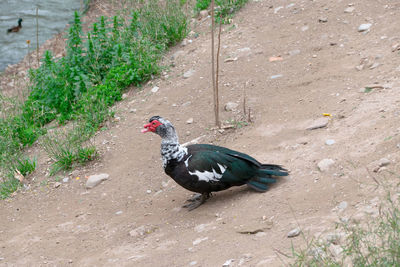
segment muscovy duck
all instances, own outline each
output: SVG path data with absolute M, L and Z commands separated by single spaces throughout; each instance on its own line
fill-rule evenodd
M 18 22 L 18 26 L 14 26 L 14 27 L 8 29 L 7 32 L 7 33 L 14 32 L 19 32 L 19 31 L 22 27 L 22 23 L 23 19 L 21 18 L 19 18 Z
M 179 144 L 178 137 L 174 127 L 169 121 L 159 116 L 150 117 L 149 124 L 144 125 L 143 133 L 149 132 L 153 132 L 157 134 L 162 138 L 161 145 L 161 154 L 163 162 L 163 167 L 166 173 L 181 186 L 190 191 L 200 193 L 193 198 L 188 200 L 189 204 L 183 206 L 189 210 L 193 210 L 201 205 L 210 197 L 210 193 L 227 189 L 233 186 L 240 186 L 246 184 L 251 188 L 259 192 L 265 192 L 268 188 L 268 184 L 276 182 L 275 176 L 288 176 L 288 171 L 279 165 L 269 164 L 262 164 L 252 157 L 246 154 L 218 146 L 206 144 L 196 144 L 185 147 Z

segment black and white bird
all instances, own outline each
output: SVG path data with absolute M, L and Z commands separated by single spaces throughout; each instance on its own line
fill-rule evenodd
M 245 184 L 251 188 L 259 192 L 263 192 L 267 191 L 269 184 L 276 182 L 275 176 L 288 176 L 288 171 L 279 165 L 269 164 L 262 164 L 252 157 L 246 154 L 218 146 L 206 144 L 199 144 L 189 145 L 185 147 L 179 144 L 178 137 L 174 127 L 169 121 L 159 116 L 150 117 L 149 124 L 144 125 L 143 133 L 149 132 L 153 132 L 157 134 L 162 138 L 161 145 L 161 153 L 164 170 L 173 180 L 186 189 L 200 194 L 188 200 L 189 204 L 182 206 L 191 210 L 193 210 L 202 204 L 210 197 L 210 193 L 227 189 L 233 186 L 240 186 Z

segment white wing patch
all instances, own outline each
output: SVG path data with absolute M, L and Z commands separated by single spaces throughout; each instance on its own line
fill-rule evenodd
M 188 171 L 190 175 L 195 175 L 198 177 L 199 181 L 203 181 L 207 182 L 214 181 L 219 181 L 222 177 L 227 168 L 227 166 L 217 163 L 221 173 L 218 173 L 216 170 L 212 169 L 212 172 L 208 171 L 201 172 L 196 170 L 197 171 L 191 172 L 188 169 Z M 186 167 L 188 167 L 188 161 L 190 157 L 188 157 L 188 158 L 185 162 Z

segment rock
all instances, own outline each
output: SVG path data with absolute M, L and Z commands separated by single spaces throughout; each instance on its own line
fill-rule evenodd
M 296 228 L 294 229 L 289 232 L 288 231 L 287 237 L 290 238 L 298 236 L 301 232 L 301 229 L 300 228 Z
M 337 258 L 342 254 L 343 250 L 341 247 L 342 246 L 332 244 L 329 246 L 329 250 L 335 258 Z
M 325 17 L 321 17 L 317 20 L 319 21 L 317 22 L 324 23 L 328 22 L 328 19 Z
M 61 183 L 60 182 L 56 182 L 54 185 L 54 188 L 57 188 L 61 186 Z
M 177 51 L 173 54 L 171 58 L 174 60 L 175 60 L 184 55 L 185 53 L 184 51 L 180 50 L 178 51 Z
M 197 261 L 193 261 L 188 264 L 191 266 L 193 266 L 197 264 Z
M 342 211 L 346 209 L 348 207 L 348 203 L 346 201 L 342 201 L 342 203 L 341 201 L 337 207 L 338 209 Z
M 328 171 L 329 169 L 335 162 L 334 160 L 327 158 L 322 160 L 317 164 L 317 165 L 320 171 L 323 172 Z
M 369 23 L 365 24 L 361 24 L 358 28 L 359 33 L 360 32 L 369 31 L 371 26 L 373 25 Z
M 279 6 L 275 8 L 274 11 L 275 15 L 280 9 L 285 8 L 282 6 Z
M 152 191 L 149 189 L 147 190 L 146 191 L 147 194 L 151 194 Z
M 298 49 L 293 50 L 289 51 L 289 55 L 292 56 L 294 56 L 300 54 L 301 51 Z
M 236 260 L 232 259 L 227 260 L 222 266 L 225 267 L 231 266 L 231 264 Z
M 323 118 L 319 118 L 313 122 L 310 126 L 305 129 L 307 130 L 312 130 L 326 127 L 328 125 L 329 121 L 330 120 L 326 117 L 321 117 Z
M 328 233 L 325 238 L 327 243 L 335 244 L 336 245 L 340 243 L 340 239 L 345 235 L 342 233 Z
M 244 265 L 246 262 L 250 261 L 250 260 L 253 256 L 251 254 L 247 253 L 248 254 L 244 254 L 240 259 L 237 265 L 240 266 Z
M 195 70 L 191 69 L 187 71 L 183 74 L 184 79 L 185 78 L 186 79 L 192 76 L 195 72 Z
M 233 102 L 230 102 L 226 103 L 224 107 L 225 111 L 235 111 L 239 105 L 239 104 Z
M 118 211 L 114 214 L 119 215 L 123 213 L 123 211 Z
M 156 86 L 152 88 L 151 91 L 153 93 L 154 93 L 158 92 L 159 88 L 160 87 Z
M 310 27 L 306 25 L 301 27 L 301 31 L 303 31 L 303 32 L 308 30 L 309 28 Z
M 141 237 L 151 233 L 157 228 L 151 225 L 142 225 L 130 231 L 129 234 L 132 237 Z
M 375 62 L 368 68 L 370 69 L 374 69 L 381 65 L 380 63 L 376 62 Z
M 89 176 L 89 177 L 86 183 L 86 188 L 89 189 L 90 189 L 96 186 L 103 181 L 108 179 L 109 178 L 109 174 L 103 173 L 104 174 L 93 175 Z
M 186 122 L 187 124 L 191 124 L 195 121 L 194 120 L 193 118 L 189 118 Z
M 62 182 L 63 181 L 65 183 L 66 183 L 70 180 L 68 179 L 70 178 L 67 177 L 63 178 Z
M 207 18 L 208 16 L 208 11 L 206 10 L 201 10 L 199 14 L 201 19 Z
M 257 237 L 263 237 L 267 235 L 267 233 L 263 232 L 258 232 L 254 235 Z
M 383 167 L 388 165 L 392 162 L 388 159 L 386 158 L 381 158 L 379 161 L 378 165 L 379 167 Z
M 331 139 L 327 139 L 325 142 L 326 145 L 331 145 L 335 144 L 335 140 Z
M 353 12 L 355 8 L 351 6 L 349 7 L 347 7 L 344 11 L 344 13 L 352 13 Z
M 283 77 L 283 75 L 281 74 L 276 74 L 278 75 L 274 75 L 270 76 L 270 79 L 275 79 Z
M 206 240 L 208 240 L 208 237 L 203 237 L 205 238 L 198 238 L 194 241 L 193 242 L 194 247 L 196 245 L 197 245 Z
M 137 111 L 137 109 L 130 109 L 129 112 L 132 113 L 136 113 Z

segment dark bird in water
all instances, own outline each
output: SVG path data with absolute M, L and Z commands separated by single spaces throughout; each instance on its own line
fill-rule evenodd
M 14 27 L 8 29 L 7 31 L 8 33 L 13 32 L 19 32 L 22 27 L 22 23 L 23 19 L 21 18 L 19 18 L 18 22 L 18 26 L 14 26 Z
M 233 186 L 240 186 L 245 184 L 256 191 L 261 192 L 267 191 L 269 184 L 276 182 L 276 176 L 288 176 L 288 171 L 279 165 L 269 164 L 262 164 L 252 157 L 246 154 L 218 146 L 206 144 L 198 144 L 183 146 L 179 144 L 178 137 L 174 127 L 169 121 L 159 116 L 150 117 L 149 124 L 144 125 L 143 133 L 149 132 L 153 132 L 157 134 L 162 138 L 161 145 L 161 154 L 163 162 L 163 167 L 166 173 L 181 186 L 190 191 L 200 193 L 196 196 L 188 200 L 189 204 L 183 206 L 189 210 L 193 210 L 201 205 L 210 197 L 210 193 L 227 189 Z

